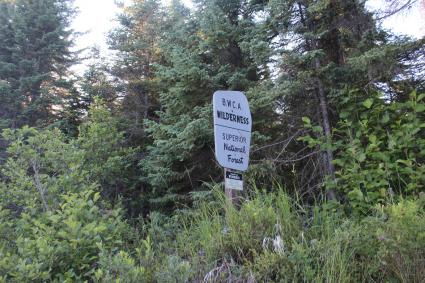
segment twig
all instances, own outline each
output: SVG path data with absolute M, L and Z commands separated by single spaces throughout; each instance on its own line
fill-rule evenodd
M 298 130 L 297 132 L 288 138 L 282 141 L 277 142 L 270 144 L 262 146 L 250 152 L 253 153 L 263 149 L 267 148 L 284 143 L 286 144 L 283 146 L 283 150 L 286 149 L 286 148 L 293 139 L 299 135 L 299 133 L 303 130 Z

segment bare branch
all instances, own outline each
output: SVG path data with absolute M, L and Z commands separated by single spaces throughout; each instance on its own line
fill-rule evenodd
M 266 145 L 260 147 L 256 149 L 251 151 L 251 153 L 253 153 L 262 150 L 266 148 L 272 147 L 277 145 L 282 144 L 284 143 L 283 150 L 287 147 L 292 140 L 299 136 L 302 131 L 303 130 L 298 130 L 292 135 L 286 139 L 281 141 Z
M 383 11 L 379 11 L 378 14 L 382 15 L 374 19 L 380 21 L 390 17 L 404 10 L 409 8 L 419 0 L 405 0 L 405 2 L 404 2 L 400 0 L 387 0 L 387 6 L 388 8 Z
M 31 159 L 30 163 L 34 172 L 34 177 L 35 185 L 39 193 L 43 204 L 46 212 L 47 211 L 50 210 L 45 197 L 45 190 L 41 182 L 39 172 L 39 166 L 37 162 L 33 159 Z

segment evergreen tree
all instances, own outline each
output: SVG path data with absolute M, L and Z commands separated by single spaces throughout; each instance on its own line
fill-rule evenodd
M 247 177 L 254 177 L 257 184 L 270 184 L 270 179 L 283 181 L 286 187 L 292 187 L 314 197 L 326 176 L 333 180 L 335 176 L 332 128 L 336 126 L 342 108 L 349 89 L 362 89 L 363 98 L 367 98 L 369 92 L 384 88 L 388 95 L 401 98 L 409 88 L 421 85 L 421 81 L 399 76 L 406 71 L 416 69 L 409 59 L 422 57 L 423 43 L 393 37 L 377 28 L 373 16 L 361 1 L 285 1 L 281 0 L 263 1 L 199 1 L 194 2 L 195 8 L 191 12 L 175 0 L 166 11 L 157 1 L 135 1 L 120 18 L 121 26 L 110 35 L 110 44 L 119 54 L 112 73 L 120 80 L 124 94 L 121 106 L 122 115 L 128 123 L 127 136 L 132 144 L 142 145 L 141 163 L 142 178 L 153 202 L 165 203 L 186 200 L 188 191 L 199 189 L 205 182 L 221 180 L 221 170 L 214 162 L 212 137 L 211 104 L 212 93 L 219 89 L 241 90 L 246 92 L 251 105 L 254 119 L 251 165 Z M 322 131 L 315 131 L 316 137 L 323 137 L 326 146 L 311 148 L 299 138 L 306 133 L 302 120 L 305 115 L 304 121 L 320 125 Z M 334 192 L 329 192 L 328 197 L 335 198 Z
M 13 7 L 10 2 L 2 1 L 0 3 L 0 119 L 0 128 L 3 129 L 10 126 L 14 126 L 14 121 L 16 119 L 19 103 L 17 97 L 17 93 L 13 91 L 13 90 L 18 88 L 19 82 L 19 75 L 18 66 L 14 64 L 15 60 L 13 57 L 13 48 L 15 44 L 13 24 L 11 20 L 13 16 Z
M 121 89 L 117 82 L 118 79 L 112 76 L 109 64 L 105 57 L 100 56 L 100 52 L 97 47 L 93 47 L 89 56 L 86 60 L 87 68 L 82 76 L 76 75 L 64 82 L 64 88 L 68 90 L 66 95 L 63 99 L 62 106 L 59 113 L 60 119 L 52 125 L 59 128 L 70 136 L 76 137 L 78 134 L 78 128 L 84 120 L 91 106 L 94 102 L 95 98 L 101 99 L 115 115 L 118 102 L 118 100 Z
M 71 43 L 72 32 L 69 28 L 70 21 L 75 11 L 71 7 L 71 1 L 63 0 L 18 0 L 14 1 L 1 1 L 2 6 L 0 19 L 2 26 L 0 33 L 2 44 L 0 51 L 0 76 L 2 96 L 2 108 L 0 112 L 3 127 L 19 127 L 23 125 L 45 125 L 54 121 L 61 99 L 66 93 L 63 82 L 70 64 L 74 63 L 72 54 L 69 50 Z
M 158 119 L 148 121 L 146 130 L 153 139 L 152 145 L 148 147 L 148 156 L 141 162 L 146 181 L 153 187 L 153 203 L 160 205 L 187 200 L 187 192 L 200 189 L 204 182 L 221 179 L 222 171 L 214 162 L 211 99 L 215 90 L 224 89 L 246 91 L 259 85 L 260 79 L 266 76 L 267 70 L 261 69 L 251 55 L 249 49 L 245 48 L 247 39 L 255 29 L 255 8 L 244 1 L 198 1 L 196 11 L 190 16 L 176 1 L 171 8 L 171 17 L 178 20 L 167 34 L 163 47 L 164 57 L 168 60 L 158 68 L 158 78 L 165 87 L 159 98 L 161 110 L 157 112 Z
M 161 49 L 159 45 L 166 27 L 164 9 L 159 0 L 138 0 L 133 2 L 130 6 L 125 8 L 119 18 L 120 27 L 111 32 L 109 36 L 109 44 L 111 49 L 117 51 L 118 58 L 109 72 L 117 79 L 116 86 L 117 91 L 123 92 L 121 107 L 121 115 L 127 123 L 127 129 L 128 139 L 130 143 L 140 145 L 144 144 L 147 140 L 147 136 L 144 130 L 143 122 L 148 119 L 156 117 L 155 111 L 159 110 L 158 101 L 158 93 L 161 88 L 155 76 L 155 65 L 161 62 L 162 58 Z
M 334 158 L 332 148 L 332 130 L 338 119 L 341 106 L 347 94 L 347 89 L 364 89 L 363 96 L 367 97 L 369 91 L 377 90 L 382 85 L 389 86 L 406 67 L 399 58 L 404 54 L 412 54 L 418 44 L 404 41 L 395 41 L 386 33 L 377 28 L 372 13 L 366 10 L 365 3 L 357 0 L 347 1 L 333 0 L 329 1 L 270 1 L 270 29 L 277 32 L 281 58 L 277 88 L 281 94 L 281 112 L 289 124 L 299 129 L 302 116 L 307 116 L 322 127 L 322 133 L 327 145 L 315 159 L 310 158 L 316 149 L 308 151 L 300 145 L 296 160 L 307 159 L 300 167 L 310 172 L 299 176 L 317 176 L 303 179 L 313 181 L 307 187 L 307 191 L 312 191 L 321 181 L 324 176 L 335 178 Z M 334 192 L 328 192 L 328 197 L 335 198 Z M 322 168 L 319 171 L 311 168 Z M 306 166 L 309 162 L 313 166 Z M 323 165 L 317 167 L 318 162 Z

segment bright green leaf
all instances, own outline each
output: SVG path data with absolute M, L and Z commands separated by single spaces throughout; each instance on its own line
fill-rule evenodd
M 364 106 L 369 109 L 370 109 L 373 103 L 373 100 L 370 98 L 367 99 L 362 103 L 363 105 Z

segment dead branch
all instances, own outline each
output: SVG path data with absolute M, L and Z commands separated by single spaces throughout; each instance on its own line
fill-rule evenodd
M 35 185 L 40 195 L 42 202 L 44 206 L 45 211 L 46 211 L 50 210 L 45 197 L 45 190 L 41 182 L 39 172 L 39 167 L 38 162 L 35 161 L 37 160 L 31 159 L 30 162 L 32 168 L 34 173 L 34 177 Z

